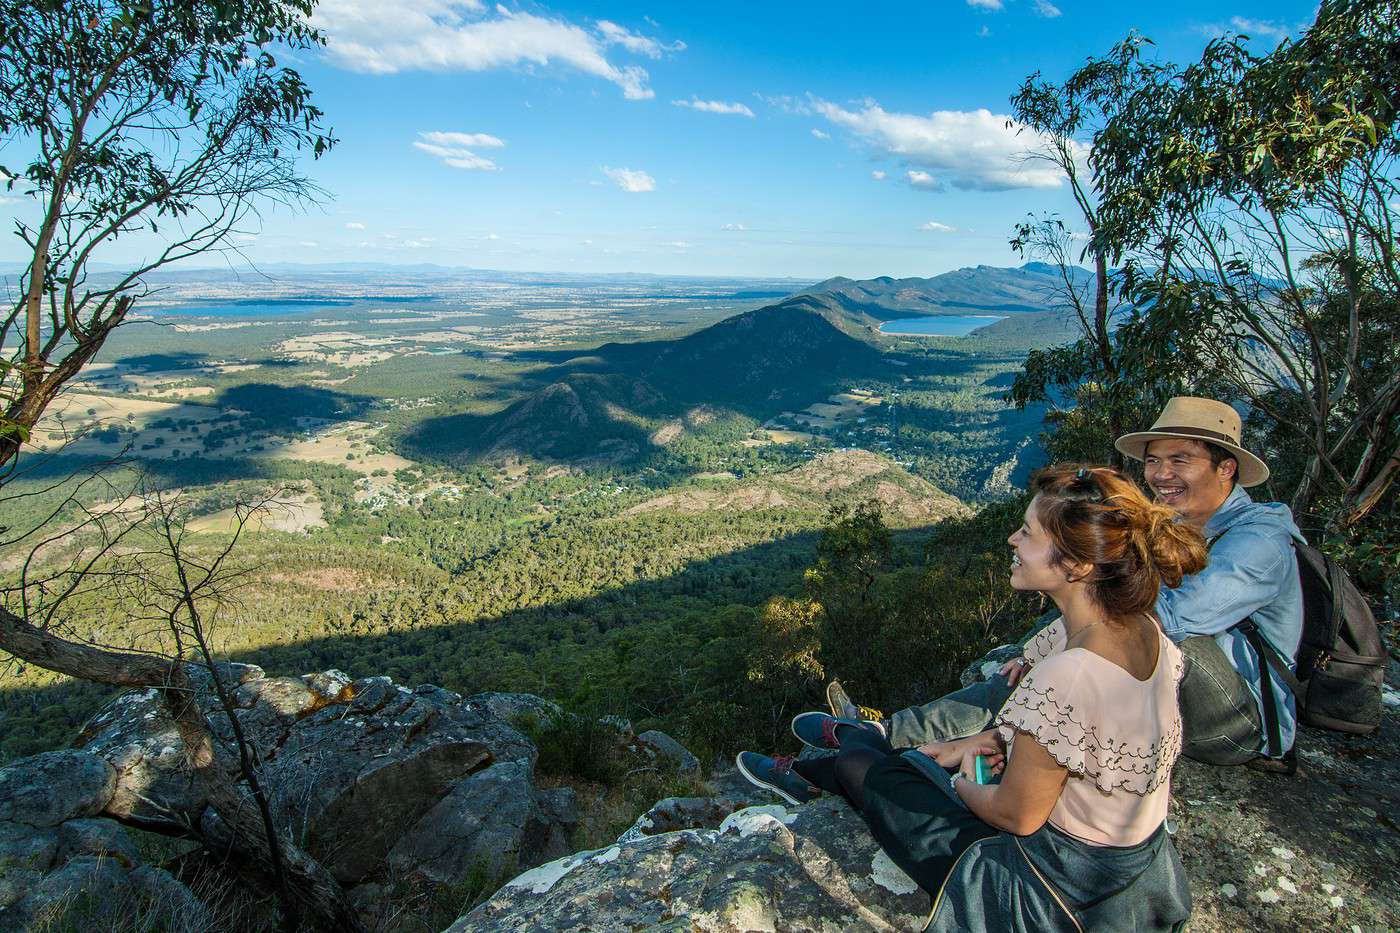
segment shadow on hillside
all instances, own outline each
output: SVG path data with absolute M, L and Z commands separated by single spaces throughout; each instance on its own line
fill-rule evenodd
M 583 599 L 563 600 L 457 623 L 432 624 L 429 615 L 452 600 L 440 590 L 385 587 L 384 598 L 368 589 L 329 600 L 344 616 L 327 620 L 279 620 L 291 639 L 310 625 L 342 631 L 224 655 L 224 659 L 260 665 L 271 675 L 297 675 L 336 667 L 355 677 L 387 675 L 404 685 L 435 683 L 466 695 L 486 691 L 532 692 L 579 706 L 641 719 L 665 714 L 685 718 L 676 698 L 721 700 L 701 695 L 696 685 L 743 664 L 752 642 L 748 607 L 759 607 L 772 596 L 799 591 L 803 571 L 814 559 L 818 532 L 811 530 L 688 563 L 672 574 L 617 587 Z M 76 681 L 45 687 L 15 687 L 0 680 L 0 755 L 11 757 L 32 754 L 67 742 L 93 713 L 119 691 Z M 895 550 L 909 561 L 921 553 L 929 527 L 895 531 Z M 363 635 L 367 604 L 381 614 L 385 630 Z M 317 573 L 303 570 L 309 582 Z
M 207 354 L 187 352 L 169 352 L 136 355 L 124 357 L 117 360 L 117 364 L 144 371 L 170 371 L 199 368 L 209 365 L 210 359 Z
M 286 386 L 269 383 L 247 383 L 226 389 L 217 396 L 215 404 L 223 408 L 238 409 L 269 420 L 290 423 L 298 417 L 308 417 L 332 421 L 355 420 L 362 418 L 375 402 L 372 397 L 345 393 L 320 387 L 299 385 Z
M 425 622 L 420 610 L 442 598 L 442 592 L 406 590 L 381 604 L 374 593 L 348 594 L 337 601 L 346 618 L 311 621 L 289 618 L 283 623 L 290 638 L 311 625 L 341 632 L 291 640 L 287 643 L 227 654 L 224 659 L 259 664 L 271 675 L 296 675 L 335 667 L 355 677 L 386 674 L 403 684 L 435 683 L 466 694 L 490 690 L 534 692 L 575 702 L 597 700 L 627 715 L 661 704 L 678 689 L 672 672 L 677 652 L 706 640 L 710 655 L 724 647 L 702 630 L 701 618 L 724 606 L 757 606 L 773 595 L 794 590 L 815 553 L 816 532 L 806 532 L 693 562 L 664 577 L 630 583 L 589 597 L 523 608 L 465 622 L 409 627 Z M 0 748 L 7 757 L 34 753 L 68 740 L 88 717 L 119 691 L 76 681 L 47 687 L 15 687 L 0 676 Z M 373 622 L 359 618 L 364 601 L 363 595 L 385 615 L 407 614 L 388 623 L 395 630 L 364 635 L 356 631 Z M 628 659 L 650 654 L 660 662 L 654 672 L 627 673 Z M 621 701 L 622 686 L 634 695 L 630 704 Z M 915 532 L 900 532 L 901 540 L 908 542 Z

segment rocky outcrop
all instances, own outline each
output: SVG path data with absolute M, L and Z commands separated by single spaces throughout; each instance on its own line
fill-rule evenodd
M 221 664 L 219 678 L 254 757 L 277 824 L 349 887 L 370 918 L 383 913 L 377 898 L 398 887 L 447 889 L 469 878 L 499 877 L 566 854 L 579 819 L 577 795 L 570 787 L 538 788 L 535 782 L 536 747 L 510 723 L 524 717 L 547 719 L 560 711 L 550 702 L 527 694 L 484 694 L 466 699 L 435 686 L 403 687 L 383 677 L 352 679 L 335 670 L 295 677 L 268 677 L 255 665 Z M 190 890 L 161 869 L 141 864 L 124 825 L 198 840 L 217 849 L 229 831 L 208 801 L 205 779 L 187 769 L 182 741 L 155 690 L 122 694 L 87 723 L 72 749 L 24 759 L 0 770 L 0 928 L 56 917 L 110 917 L 135 913 L 169 929 L 205 929 L 208 918 Z M 208 672 L 192 666 L 189 670 L 216 741 L 215 768 L 236 781 L 240 772 L 233 732 Z M 199 876 L 199 857 L 190 855 L 181 867 Z
M 72 750 L 46 753 L 18 761 L 0 770 L 0 929 L 18 929 L 49 924 L 75 911 L 88 918 L 125 916 L 145 918 L 152 928 L 194 932 L 208 927 L 207 911 L 186 887 L 163 870 L 142 864 L 126 830 L 112 819 L 97 817 L 116 793 L 116 770 L 102 758 Z
M 717 829 L 673 831 L 562 858 L 521 874 L 449 929 L 449 933 L 512 933 L 523 930 L 587 930 L 604 933 L 639 930 L 732 931 L 918 931 L 928 910 L 928 899 L 879 849 L 856 814 L 842 802 L 827 798 L 790 811 L 775 805 L 741 809 L 726 817 Z
M 802 807 L 748 806 L 761 793 L 730 777 L 717 779 L 714 795 L 660 800 L 609 848 L 570 855 L 520 875 L 451 927 L 447 933 L 500 933 L 535 930 L 817 931 L 920 930 L 931 900 L 882 855 L 860 819 L 841 801 L 826 796 Z M 1400 824 L 1400 666 L 1391 663 L 1381 729 L 1371 736 L 1351 736 L 1305 727 L 1299 733 L 1300 774 L 1289 778 L 1240 768 L 1217 768 L 1182 759 L 1175 770 L 1169 826 L 1189 876 L 1194 904 L 1192 931 L 1331 929 L 1347 931 L 1400 928 Z M 989 676 L 1021 647 L 1004 646 L 969 667 L 963 682 Z
M 433 884 L 454 884 L 481 867 L 493 872 L 532 865 L 568 851 L 567 834 L 576 818 L 568 792 L 534 787 L 535 746 L 504 718 L 551 707 L 537 697 L 495 694 L 467 699 L 434 686 L 402 687 L 381 676 L 354 680 L 335 670 L 298 677 L 267 677 L 256 666 L 224 664 L 220 671 L 244 734 L 261 764 L 260 775 L 278 824 L 327 866 L 343 885 L 371 882 L 390 871 L 399 878 L 416 875 Z M 154 690 L 122 695 L 85 726 L 78 745 L 108 768 L 113 788 L 103 812 L 133 825 L 177 835 L 199 826 L 205 838 L 218 840 L 223 826 L 206 806 L 205 790 L 185 766 L 182 743 Z M 211 690 L 199 697 L 220 744 L 217 766 L 236 777 L 237 761 L 231 726 Z

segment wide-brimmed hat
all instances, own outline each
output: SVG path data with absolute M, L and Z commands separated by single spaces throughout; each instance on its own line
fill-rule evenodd
M 1238 465 L 1236 480 L 1240 486 L 1251 487 L 1268 480 L 1271 471 L 1264 462 L 1241 446 L 1241 418 L 1230 405 L 1211 399 L 1185 396 L 1170 399 L 1156 421 L 1148 431 L 1127 434 L 1117 439 L 1115 445 L 1117 450 L 1134 460 L 1144 460 L 1147 446 L 1153 439 L 1178 438 L 1214 443 L 1230 451 L 1236 458 Z

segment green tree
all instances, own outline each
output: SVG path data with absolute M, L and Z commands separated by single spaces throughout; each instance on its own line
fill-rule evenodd
M 1134 96 L 1154 81 L 1162 67 L 1143 60 L 1141 51 L 1151 43 L 1133 34 L 1103 58 L 1092 59 L 1059 85 L 1037 73 L 1027 77 L 1010 101 L 1016 122 L 1034 132 L 1039 140 L 1029 157 L 1049 162 L 1062 172 L 1080 215 L 1068 223 L 1058 215 L 1033 215 L 1017 226 L 1010 245 L 1022 256 L 1045 261 L 1060 271 L 1060 285 L 1054 297 L 1060 307 L 1073 314 L 1080 336 L 1065 346 L 1031 350 L 1007 397 L 1019 407 L 1046 401 L 1060 403 L 1047 414 L 1049 429 L 1043 441 L 1052 460 L 1083 460 L 1124 465 L 1112 441 L 1137 426 L 1181 385 L 1169 356 L 1127 360 L 1133 350 L 1116 335 L 1115 313 L 1121 313 L 1118 285 L 1108 263 L 1115 248 L 1105 224 L 1089 141 L 1126 108 Z M 1087 275 L 1080 264 L 1087 260 L 1093 269 Z
M 0 374 L 0 465 L 11 465 L 22 441 L 62 386 L 85 365 L 148 289 L 144 277 L 153 270 L 198 254 L 231 249 L 230 234 L 256 219 L 258 207 L 276 202 L 297 206 L 315 196 L 317 190 L 295 170 L 295 157 L 304 151 L 318 157 L 335 143 L 298 72 L 278 64 L 272 50 L 305 50 L 323 41 L 308 22 L 313 0 L 0 0 L 0 178 L 10 192 L 30 201 L 14 228 L 30 255 L 17 299 L 0 320 L 0 344 L 12 355 Z M 115 241 L 140 231 L 149 236 L 149 255 L 122 274 L 92 282 L 88 264 Z
M 1400 8 L 1382 0 L 1328 0 L 1307 32 L 1263 57 L 1253 56 L 1242 37 L 1225 37 L 1209 44 L 1199 62 L 1184 69 L 1159 69 L 1095 138 L 1092 160 L 1100 182 L 1104 226 L 1123 267 L 1123 294 L 1146 313 L 1134 336 L 1138 359 L 1157 356 L 1168 346 L 1197 385 L 1209 385 L 1249 406 L 1254 427 L 1275 442 L 1284 463 L 1290 450 L 1306 451 L 1295 471 L 1278 478 L 1295 511 L 1333 529 L 1353 526 L 1373 511 L 1400 471 L 1400 266 L 1395 247 L 1400 143 L 1395 115 L 1400 96 Z
M 312 0 L 0 0 L 0 180 L 32 205 L 14 227 L 30 256 L 17 299 L 0 318 L 0 343 L 7 355 L 0 376 L 0 475 L 14 471 L 24 442 L 54 397 L 95 355 L 148 289 L 145 277 L 155 269 L 199 254 L 230 249 L 230 235 L 268 203 L 302 204 L 317 192 L 294 168 L 298 152 L 320 155 L 334 144 L 299 74 L 276 63 L 272 50 L 306 50 L 323 41 L 308 22 Z M 247 790 L 216 775 L 211 730 L 195 703 L 183 657 L 110 647 L 135 641 L 131 631 L 101 638 L 107 619 L 84 617 L 76 596 L 109 576 L 98 564 L 140 524 L 108 511 L 79 525 L 97 538 L 92 553 L 45 580 L 23 579 L 0 603 L 0 649 L 15 658 L 58 673 L 114 686 L 158 688 L 185 743 L 187 763 L 231 831 L 232 848 L 277 876 L 290 927 L 302 916 L 319 927 L 358 930 L 360 924 L 335 879 L 305 853 L 253 820 Z M 92 282 L 87 270 L 115 242 L 141 232 L 150 253 L 123 273 Z M 187 586 L 181 601 L 193 619 L 196 599 Z

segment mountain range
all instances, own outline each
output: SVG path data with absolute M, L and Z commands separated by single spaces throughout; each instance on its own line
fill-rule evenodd
M 421 453 L 460 461 L 524 456 L 560 460 L 595 459 L 628 460 L 654 442 L 657 430 L 670 421 L 690 418 L 696 406 L 718 406 L 762 419 L 821 400 L 840 382 L 891 374 L 891 364 L 885 353 L 893 341 L 878 331 L 887 320 L 937 314 L 998 313 L 1028 323 L 1042 315 L 1059 317 L 1055 295 L 1061 279 L 1056 268 L 1033 263 L 1018 268 L 974 267 L 927 278 L 829 279 L 777 302 L 730 317 L 678 339 L 605 344 L 590 352 L 522 351 L 515 359 L 547 365 L 533 375 L 539 386 L 527 396 L 491 415 L 468 414 L 428 420 L 406 441 Z
M 983 265 L 963 268 L 927 278 L 900 278 L 882 277 L 866 280 L 852 280 L 844 277 L 830 278 L 806 289 L 801 293 L 829 296 L 846 309 L 886 320 L 916 316 L 975 312 L 1004 314 L 1039 313 L 1054 310 L 1062 305 L 1062 279 L 1058 266 L 1032 262 L 1013 269 Z M 1071 267 L 1071 277 L 1076 283 L 1088 281 L 1091 273 L 1079 267 Z

